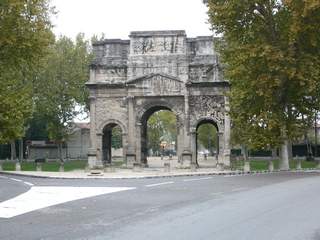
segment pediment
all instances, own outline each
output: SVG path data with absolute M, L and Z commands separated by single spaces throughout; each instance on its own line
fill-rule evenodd
M 151 74 L 143 76 L 127 81 L 126 83 L 127 85 L 131 85 L 142 90 L 146 94 L 151 95 L 149 94 L 156 95 L 167 95 L 176 94 L 181 92 L 184 86 L 184 83 L 176 77 L 164 74 Z

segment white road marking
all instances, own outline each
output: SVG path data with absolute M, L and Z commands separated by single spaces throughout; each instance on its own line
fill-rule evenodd
M 203 178 L 192 179 L 188 179 L 182 180 L 185 182 L 195 181 L 206 180 L 212 179 L 212 177 L 205 177 Z
M 53 186 L 47 187 L 42 186 L 40 187 L 36 186 L 31 188 L 28 192 L 22 194 L 12 199 L 0 203 L 0 218 L 9 218 L 33 211 L 44 208 L 63 203 L 105 194 L 134 189 L 135 188 L 119 187 L 57 187 Z
M 18 182 L 22 182 L 22 180 L 13 178 L 9 178 L 12 180 Z
M 23 183 L 30 186 L 34 186 L 35 185 L 29 182 L 24 181 L 26 182 Z
M 213 192 L 215 193 L 211 193 L 211 195 L 221 195 L 225 193 L 223 192 Z
M 249 189 L 245 187 L 244 187 L 242 188 L 238 188 L 230 190 L 233 192 L 245 190 Z
M 147 187 L 151 187 L 163 185 L 172 184 L 175 182 L 163 182 L 161 183 L 152 184 L 148 185 L 144 185 Z

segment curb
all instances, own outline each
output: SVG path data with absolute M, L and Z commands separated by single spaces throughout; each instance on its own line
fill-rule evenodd
M 80 177 L 82 176 L 77 177 L 55 176 L 44 176 L 33 174 L 24 174 L 23 172 L 19 173 L 12 172 L 0 171 L 0 174 L 5 175 L 36 178 L 57 179 L 110 179 L 114 180 L 121 179 L 141 179 L 164 178 L 182 177 L 201 176 L 231 176 L 254 175 L 271 174 L 280 173 L 320 173 L 320 169 L 312 168 L 300 170 L 278 170 L 270 171 L 266 170 L 260 171 L 252 171 L 244 172 L 246 171 L 223 172 L 195 172 L 175 174 L 165 175 L 136 176 L 110 177 L 106 176 L 90 176 Z

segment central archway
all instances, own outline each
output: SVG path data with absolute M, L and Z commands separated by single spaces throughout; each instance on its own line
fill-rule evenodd
M 169 107 L 161 105 L 151 107 L 143 113 L 141 120 L 141 162 L 144 166 L 153 167 L 163 167 L 163 160 L 172 160 L 172 158 L 176 159 L 177 151 L 177 134 L 178 132 L 177 117 L 175 113 Z

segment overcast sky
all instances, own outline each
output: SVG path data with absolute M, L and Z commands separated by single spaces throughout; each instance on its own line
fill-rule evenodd
M 208 18 L 206 13 L 207 9 L 201 0 L 51 0 L 51 5 L 56 6 L 57 16 L 52 19 L 55 26 L 54 31 L 57 35 L 62 34 L 74 38 L 77 33 L 81 32 L 85 33 L 88 38 L 95 34 L 105 33 L 106 38 L 117 38 L 128 39 L 129 31 L 144 30 L 186 30 L 188 36 L 192 37 L 204 35 L 211 35 L 210 26 L 207 22 Z

